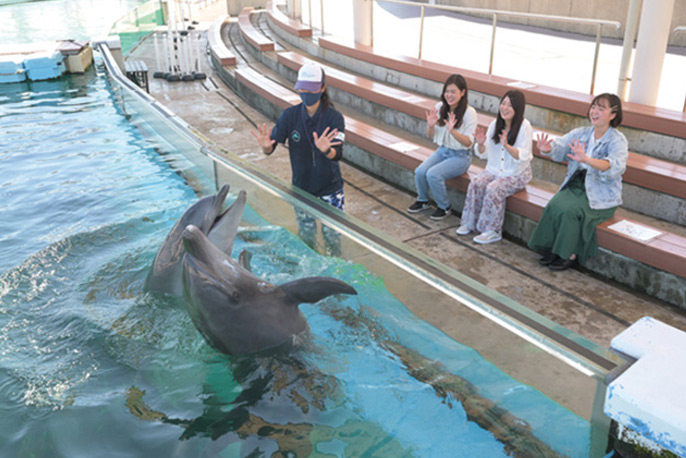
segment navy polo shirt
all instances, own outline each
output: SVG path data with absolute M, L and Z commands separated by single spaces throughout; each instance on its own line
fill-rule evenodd
M 338 129 L 339 133 L 343 133 L 345 128 L 343 115 L 332 107 L 322 110 L 321 105 L 311 118 L 308 114 L 303 103 L 288 108 L 281 113 L 271 134 L 271 138 L 277 142 L 285 144 L 287 139 L 292 171 L 292 183 L 317 197 L 333 194 L 344 187 L 339 164 L 342 150 L 342 144 L 334 147 L 336 154 L 335 159 L 328 159 L 314 144 L 313 131 L 321 136 L 326 128 Z

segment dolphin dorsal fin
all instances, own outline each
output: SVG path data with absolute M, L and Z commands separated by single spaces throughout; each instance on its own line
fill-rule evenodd
M 230 256 L 234 240 L 236 236 L 246 202 L 246 192 L 242 189 L 238 195 L 237 199 L 233 203 L 221 216 L 210 231 L 208 237 L 213 244 L 223 252 Z
M 245 269 L 250 272 L 252 272 L 251 265 L 252 253 L 246 250 L 244 250 L 240 253 L 238 261 L 240 265 Z
M 283 291 L 287 298 L 293 305 L 297 305 L 301 303 L 315 303 L 329 296 L 337 294 L 346 294 L 357 295 L 356 290 L 344 282 L 330 277 L 308 277 L 280 285 L 279 288 Z

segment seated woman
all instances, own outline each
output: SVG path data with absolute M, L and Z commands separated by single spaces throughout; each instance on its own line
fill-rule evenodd
M 524 117 L 526 103 L 524 94 L 517 90 L 510 90 L 501 98 L 497 119 L 490 124 L 488 130 L 478 126 L 475 137 L 476 143 L 475 154 L 481 158 L 488 158 L 485 170 L 471 180 L 467 193 L 460 226 L 455 233 L 459 235 L 467 235 L 475 229 L 482 233 L 473 239 L 475 243 L 486 244 L 497 242 L 502 239 L 502 228 L 507 197 L 524 188 L 532 177 L 530 162 L 532 158 L 532 126 Z
M 472 144 L 477 121 L 475 109 L 468 105 L 468 92 L 466 80 L 460 74 L 453 74 L 445 80 L 440 100 L 434 110 L 426 111 L 427 126 L 426 133 L 439 147 L 432 155 L 419 165 L 415 171 L 415 180 L 418 196 L 416 201 L 406 210 L 410 213 L 418 213 L 430 208 L 429 195 L 430 190 L 438 208 L 429 217 L 434 220 L 442 220 L 451 214 L 451 207 L 448 199 L 445 181 L 463 174 L 467 171 L 471 163 L 470 148 Z
M 531 249 L 544 253 L 539 262 L 553 270 L 564 270 L 578 262 L 583 263 L 597 253 L 596 226 L 612 217 L 616 209 L 622 202 L 622 176 L 625 170 L 628 156 L 628 146 L 626 138 L 616 128 L 622 123 L 622 101 L 614 94 L 604 93 L 594 98 L 587 113 L 592 125 L 575 129 L 553 142 L 546 134 L 536 136 L 540 152 L 551 156 L 554 161 L 568 161 L 568 171 L 559 191 L 549 202 L 528 244 Z

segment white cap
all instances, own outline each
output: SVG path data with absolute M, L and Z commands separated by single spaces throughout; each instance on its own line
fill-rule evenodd
M 324 73 L 321 67 L 315 63 L 309 62 L 301 67 L 298 73 L 298 78 L 295 86 L 295 90 L 304 90 L 314 92 L 318 92 L 321 88 L 324 81 Z

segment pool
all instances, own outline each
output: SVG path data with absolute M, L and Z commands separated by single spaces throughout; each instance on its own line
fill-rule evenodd
M 124 79 L 107 78 L 102 64 L 85 75 L 65 77 L 62 81 L 4 86 L 0 101 L 0 363 L 0 446 L 4 456 L 66 457 L 121 456 L 170 457 L 222 456 L 555 457 L 604 456 L 607 439 L 607 421 L 599 410 L 604 389 L 602 379 L 615 363 L 604 350 L 534 315 L 501 296 L 399 244 L 261 172 L 210 149 L 186 130 L 183 123 L 148 99 L 140 98 Z M 313 330 L 292 352 L 228 358 L 209 347 L 195 329 L 182 303 L 142 291 L 151 260 L 172 224 L 197 197 L 214 192 L 220 182 L 248 192 L 248 205 L 233 254 L 249 249 L 255 273 L 276 284 L 311 275 L 331 275 L 354 285 L 360 296 L 328 298 L 318 304 L 301 306 Z M 413 310 L 426 304 L 455 304 L 464 325 L 459 343 L 416 317 Z M 341 256 L 329 256 L 320 231 L 313 246 L 297 237 L 296 207 L 311 214 L 322 225 L 339 234 Z

